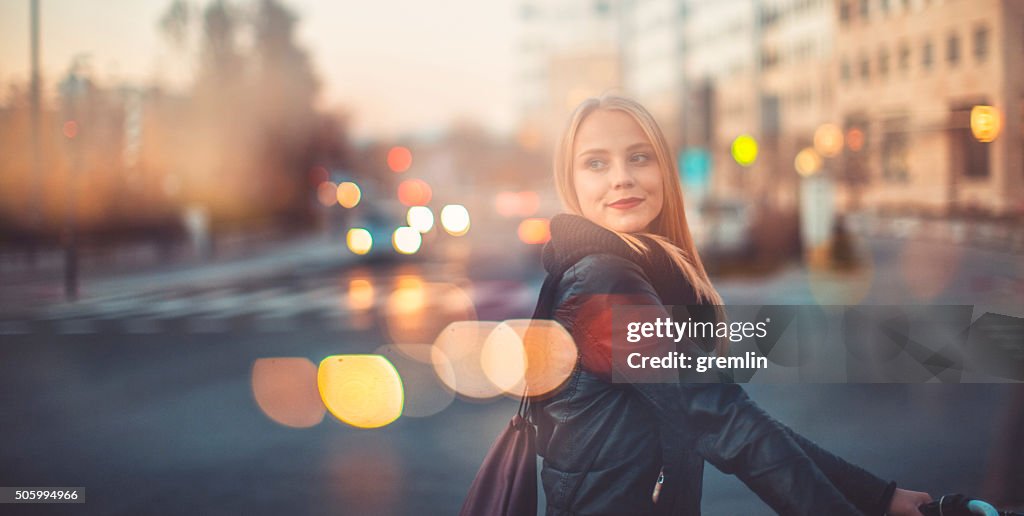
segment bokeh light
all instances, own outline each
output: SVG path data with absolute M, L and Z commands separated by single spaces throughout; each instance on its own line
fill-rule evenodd
M 361 199 L 361 190 L 354 182 L 343 182 L 338 185 L 336 195 L 338 203 L 345 208 L 353 208 L 358 205 Z
M 794 167 L 799 174 L 806 177 L 814 174 L 818 172 L 822 165 L 822 159 L 813 148 L 808 147 L 801 150 L 794 159 Z
M 732 142 L 731 149 L 732 156 L 737 163 L 745 167 L 751 166 L 755 162 L 758 155 L 758 143 L 752 136 L 744 134 L 739 136 Z
M 983 105 L 977 105 L 972 108 L 970 118 L 970 125 L 973 136 L 980 142 L 986 143 L 994 141 L 999 135 L 1002 127 L 1001 114 L 997 109 L 991 106 Z
M 419 206 L 428 204 L 432 197 L 432 191 L 429 185 L 421 179 L 408 179 L 403 181 L 399 184 L 397 193 L 399 201 L 406 206 Z
M 444 384 L 437 375 L 430 359 L 432 346 L 428 344 L 407 344 L 401 345 L 389 344 L 378 347 L 374 353 L 386 357 L 395 367 L 402 379 L 405 395 L 402 417 L 426 417 L 439 413 L 451 404 L 455 398 L 454 391 Z
M 395 367 L 385 357 L 378 355 L 333 355 L 321 360 L 317 376 L 317 382 L 322 400 L 329 411 L 338 419 L 350 425 L 360 428 L 378 428 L 389 424 L 401 416 L 404 402 L 404 391 L 402 381 Z
M 849 149 L 855 152 L 862 150 L 865 142 L 865 136 L 863 130 L 855 127 L 848 130 L 846 134 L 846 143 Z
M 71 120 L 64 123 L 62 129 L 63 135 L 69 139 L 73 139 L 77 136 L 78 132 L 78 126 L 77 121 Z
M 510 218 L 516 216 L 519 210 L 519 197 L 517 193 L 509 191 L 502 191 L 495 196 L 495 210 L 501 217 Z
M 347 292 L 347 304 L 349 308 L 354 311 L 363 311 L 368 310 L 373 307 L 375 299 L 375 291 L 372 282 L 364 278 L 354 278 L 349 281 Z
M 540 199 L 538 193 L 534 191 L 523 191 L 518 193 L 519 202 L 518 209 L 518 215 L 522 217 L 529 217 L 535 214 L 539 210 L 540 204 Z
M 412 161 L 412 157 L 411 152 L 408 148 L 400 146 L 395 146 L 390 149 L 387 156 L 387 164 L 390 170 L 396 173 L 401 173 L 406 171 L 411 167 Z
M 355 254 L 364 255 L 370 251 L 373 243 L 372 236 L 369 231 L 363 228 L 350 228 L 346 235 L 346 242 L 349 250 Z
M 529 386 L 530 396 L 539 396 L 557 389 L 571 374 L 576 362 L 577 350 L 575 343 L 564 327 L 554 321 L 546 320 L 514 319 L 502 322 L 488 335 L 481 352 L 481 366 L 485 375 L 493 384 L 504 392 L 515 396 L 523 393 L 524 383 Z
M 398 344 L 433 342 L 441 331 L 451 322 L 476 319 L 476 311 L 472 298 L 460 287 L 451 283 L 435 282 L 425 282 L 417 276 L 401 276 L 398 281 L 396 287 L 387 297 L 385 308 L 385 329 L 392 342 Z
M 292 357 L 258 358 L 253 364 L 251 376 L 253 395 L 258 406 L 269 418 L 282 425 L 297 428 L 303 428 L 315 426 L 323 420 L 326 410 L 320 397 L 317 385 L 317 367 L 307 358 Z
M 470 225 L 470 217 L 468 211 L 463 205 L 457 204 L 451 204 L 443 207 L 441 211 L 441 222 L 444 229 L 450 234 L 456 236 L 464 235 L 468 232 Z
M 317 186 L 324 182 L 329 181 L 329 172 L 325 167 L 321 166 L 315 166 L 310 169 L 309 176 L 310 186 Z
M 487 338 L 499 323 L 492 321 L 457 321 L 450 324 L 440 332 L 434 342 L 432 350 L 432 361 L 436 373 L 443 383 L 462 396 L 476 400 L 488 399 L 501 395 L 503 391 L 491 382 L 483 370 L 481 363 L 481 353 Z
M 434 224 L 434 216 L 432 211 L 427 206 L 413 206 L 408 209 L 406 220 L 409 226 L 421 233 L 425 233 L 430 231 Z
M 317 198 L 320 204 L 326 207 L 333 206 L 337 201 L 337 185 L 329 181 L 324 181 L 317 186 Z
M 393 246 L 398 253 L 407 254 L 415 254 L 420 248 L 422 242 L 422 238 L 420 232 L 413 228 L 407 226 L 403 226 L 396 229 L 393 234 L 392 239 Z
M 817 153 L 824 157 L 835 157 L 842 151 L 843 145 L 843 134 L 841 128 L 834 124 L 826 123 L 818 127 L 814 135 L 814 148 Z
M 519 225 L 517 233 L 520 240 L 527 244 L 543 244 L 550 240 L 549 220 L 544 218 L 531 218 L 523 220 Z

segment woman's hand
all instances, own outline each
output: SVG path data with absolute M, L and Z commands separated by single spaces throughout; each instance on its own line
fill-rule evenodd
M 664 479 L 664 468 L 662 468 L 657 481 L 656 481 L 652 495 L 652 500 L 655 505 L 658 501 L 660 493 Z
M 922 516 L 918 507 L 932 501 L 932 497 L 928 493 L 906 490 L 897 488 L 894 493 L 887 511 L 887 515 L 892 516 Z

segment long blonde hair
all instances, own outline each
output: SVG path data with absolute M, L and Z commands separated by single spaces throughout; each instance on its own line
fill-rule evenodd
M 713 287 L 700 258 L 688 226 L 684 206 L 684 201 L 676 164 L 663 133 L 651 114 L 639 103 L 631 99 L 615 95 L 604 95 L 598 98 L 590 98 L 582 102 L 571 115 L 554 156 L 554 177 L 556 189 L 564 207 L 571 213 L 583 216 L 574 184 L 573 159 L 573 150 L 579 126 L 589 115 L 599 110 L 616 110 L 629 114 L 640 126 L 654 148 L 655 156 L 661 170 L 664 202 L 662 209 L 649 226 L 649 232 L 637 233 L 650 237 L 662 247 L 693 288 L 699 301 L 715 305 L 718 321 L 725 321 L 721 297 Z M 635 251 L 646 254 L 649 250 L 643 241 L 632 234 L 609 229 L 618 236 Z M 716 352 L 721 356 L 727 352 L 728 339 L 717 339 Z

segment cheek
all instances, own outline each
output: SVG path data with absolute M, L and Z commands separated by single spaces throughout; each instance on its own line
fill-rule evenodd
M 574 180 L 574 186 L 580 203 L 585 207 L 601 200 L 604 193 L 600 181 L 588 177 L 584 174 L 576 174 Z

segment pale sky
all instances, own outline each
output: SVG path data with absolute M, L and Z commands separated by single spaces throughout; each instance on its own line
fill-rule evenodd
M 320 105 L 329 110 L 345 108 L 354 113 L 353 128 L 357 136 L 391 136 L 435 130 L 458 118 L 474 119 L 497 131 L 508 131 L 515 120 L 514 56 L 516 23 L 515 0 L 383 0 L 341 1 L 283 0 L 300 17 L 298 41 L 309 52 L 322 82 Z M 157 22 L 171 0 L 41 0 L 41 62 L 48 99 L 53 99 L 54 86 L 77 54 L 89 54 L 93 76 L 106 86 L 126 81 L 143 86 L 156 78 L 173 85 L 186 85 L 194 59 L 187 59 L 173 49 L 157 28 Z M 29 0 L 0 0 L 0 85 L 26 81 L 29 76 Z M 208 0 L 195 0 L 192 4 L 205 6 Z M 248 0 L 234 0 L 235 5 L 248 5 Z

